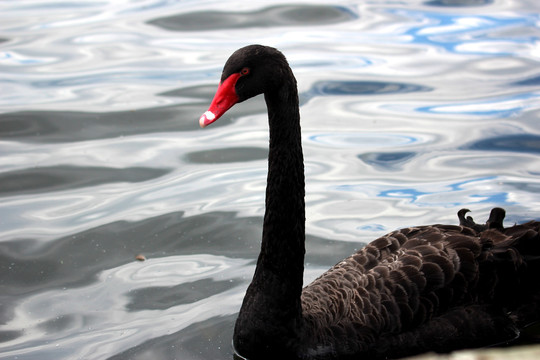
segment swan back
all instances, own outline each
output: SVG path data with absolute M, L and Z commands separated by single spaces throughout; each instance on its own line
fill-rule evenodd
M 539 319 L 538 301 L 540 292 L 539 283 L 535 278 L 540 270 L 540 222 L 530 222 L 521 225 L 498 229 L 477 225 L 478 230 L 467 226 L 438 225 L 414 227 L 398 230 L 377 239 L 336 265 L 303 289 L 302 306 L 305 325 L 305 343 L 319 354 L 368 354 L 372 357 L 403 356 L 424 351 L 443 351 L 471 346 L 482 346 L 510 340 L 518 335 L 520 327 Z

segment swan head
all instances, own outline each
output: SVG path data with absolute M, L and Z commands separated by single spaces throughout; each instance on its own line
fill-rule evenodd
M 201 127 L 205 127 L 219 119 L 222 115 L 234 105 L 257 95 L 262 94 L 273 89 L 277 89 L 282 82 L 286 72 L 291 72 L 284 55 L 275 48 L 259 45 L 249 45 L 234 52 L 227 61 L 224 67 L 218 88 L 209 108 L 199 119 L 199 123 Z

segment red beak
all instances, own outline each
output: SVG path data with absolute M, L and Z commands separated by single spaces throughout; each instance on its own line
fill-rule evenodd
M 239 73 L 233 73 L 219 85 L 215 95 L 208 110 L 200 117 L 199 122 L 200 126 L 204 128 L 218 119 L 229 109 L 240 100 L 239 99 L 236 93 L 235 88 L 236 83 L 241 74 Z

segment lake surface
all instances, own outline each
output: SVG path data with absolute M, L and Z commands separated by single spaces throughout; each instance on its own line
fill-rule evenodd
M 226 59 L 235 49 L 255 42 L 276 47 L 285 53 L 299 82 L 306 175 L 307 282 L 367 242 L 396 228 L 433 223 L 457 223 L 456 211 L 466 206 L 477 221 L 484 222 L 493 206 L 507 208 L 506 224 L 540 218 L 540 6 L 538 1 L 443 0 L 399 2 L 389 1 L 255 1 L 52 1 L 0 1 L 0 359 L 232 359 L 231 332 L 245 290 L 251 278 L 260 242 L 265 188 L 268 133 L 265 105 L 261 97 L 236 106 L 221 120 L 202 131 L 197 120 L 210 104 Z

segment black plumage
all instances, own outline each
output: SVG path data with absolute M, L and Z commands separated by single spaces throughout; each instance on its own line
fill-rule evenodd
M 316 339 L 313 345 L 328 349 L 328 358 L 344 356 L 343 349 L 355 349 L 350 355 L 362 354 L 368 358 L 398 357 L 426 351 L 443 352 L 466 347 L 485 346 L 511 340 L 518 336 L 519 329 L 538 319 L 540 255 L 539 222 L 531 222 L 509 228 L 490 229 L 478 231 L 465 226 L 432 225 L 398 230 L 372 242 L 363 249 L 338 264 L 306 287 L 302 292 L 303 315 L 309 325 L 304 328 L 308 339 Z M 340 289 L 348 289 L 352 299 L 361 297 L 362 301 L 343 301 L 339 316 L 327 314 L 334 299 L 341 299 Z M 347 333 L 346 337 L 325 336 L 326 328 L 337 334 Z M 391 246 L 397 239 L 400 247 Z M 365 329 L 357 333 L 349 329 Z M 501 211 L 496 207 L 491 213 Z M 371 260 L 376 253 L 376 261 Z
M 305 243 L 304 175 L 297 87 L 295 78 L 284 56 L 276 49 L 252 44 L 235 52 L 226 63 L 218 90 L 209 110 L 201 117 L 200 124 L 204 127 L 216 120 L 233 105 L 259 94 L 264 94 L 268 110 L 270 134 L 266 202 L 261 249 L 253 279 L 247 290 L 235 327 L 233 342 L 237 353 L 249 359 L 376 359 L 393 358 L 429 351 L 443 352 L 461 348 L 483 346 L 511 340 L 518 336 L 520 329 L 539 319 L 540 282 L 536 279 L 540 270 L 540 223 L 535 221 L 507 228 L 503 227 L 504 209 L 494 208 L 486 224 L 476 224 L 464 208 L 458 212 L 459 225 L 442 225 L 420 226 L 398 230 L 374 240 L 359 251 L 340 262 L 303 289 L 302 284 Z

